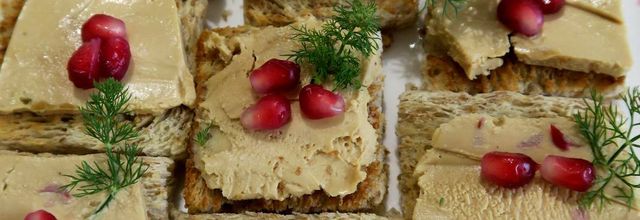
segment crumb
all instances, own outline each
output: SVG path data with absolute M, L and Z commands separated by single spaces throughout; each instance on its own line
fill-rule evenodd
M 228 17 L 233 13 L 229 10 L 225 9 L 222 13 L 222 17 L 225 22 L 228 21 Z

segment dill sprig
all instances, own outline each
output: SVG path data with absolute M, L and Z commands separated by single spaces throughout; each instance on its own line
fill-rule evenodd
M 616 199 L 624 202 L 627 206 L 631 207 L 635 198 L 635 189 L 640 187 L 640 183 L 631 179 L 640 177 L 640 160 L 634 151 L 639 145 L 635 143 L 640 137 L 632 132 L 640 125 L 640 122 L 636 117 L 640 112 L 640 91 L 637 87 L 620 96 L 624 107 L 629 112 L 629 117 L 623 117 L 615 104 L 607 105 L 602 95 L 592 92 L 590 101 L 585 100 L 587 108 L 583 111 L 574 115 L 575 120 L 581 133 L 588 143 L 594 156 L 593 163 L 604 174 L 599 174 L 592 189 L 583 196 L 579 202 L 581 206 L 587 208 L 597 203 L 601 209 L 604 204 Z M 618 193 L 611 198 L 605 196 L 605 190 L 611 186 Z
M 467 0 L 443 0 L 443 8 L 442 13 L 443 15 L 447 15 L 448 10 L 453 10 L 456 16 L 462 6 Z M 424 7 L 429 6 L 436 6 L 439 0 L 427 0 L 427 2 Z
M 64 190 L 69 191 L 78 190 L 73 195 L 77 197 L 81 197 L 104 192 L 108 193 L 107 197 L 94 212 L 94 215 L 106 208 L 120 190 L 138 182 L 147 170 L 148 166 L 143 164 L 138 156 L 139 150 L 136 145 L 124 144 L 120 153 L 113 152 L 119 143 L 130 140 L 138 136 L 138 132 L 131 123 L 123 120 L 123 115 L 128 113 L 126 109 L 130 96 L 128 92 L 121 83 L 113 79 L 94 84 L 98 92 L 90 95 L 89 101 L 80 110 L 84 125 L 86 134 L 97 139 L 103 143 L 106 151 L 106 168 L 97 162 L 90 163 L 83 161 L 78 165 L 74 175 L 63 175 L 71 179 L 70 183 L 61 187 Z
M 315 73 L 312 78 L 312 83 L 324 83 L 332 79 L 335 89 L 358 88 L 362 85 L 359 80 L 360 72 L 360 60 L 357 55 L 368 57 L 379 49 L 377 32 L 380 28 L 379 19 L 376 15 L 376 6 L 374 2 L 365 3 L 360 0 L 350 0 L 344 5 L 341 4 L 334 7 L 336 15 L 327 21 L 320 30 L 310 29 L 304 26 L 298 28 L 294 27 L 295 33 L 292 37 L 301 44 L 301 48 L 288 55 L 291 58 L 297 63 L 307 62 L 313 66 Z
M 212 127 L 212 123 L 209 123 L 206 127 L 201 130 L 196 134 L 195 141 L 198 145 L 203 146 L 205 145 L 208 140 L 209 140 L 210 136 L 209 132 L 211 127 Z

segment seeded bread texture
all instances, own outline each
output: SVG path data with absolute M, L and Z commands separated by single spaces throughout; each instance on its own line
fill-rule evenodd
M 389 218 L 380 216 L 374 214 L 358 213 L 330 213 L 308 214 L 304 214 L 296 213 L 283 215 L 279 214 L 259 213 L 249 212 L 238 214 L 200 214 L 192 215 L 183 213 L 175 209 L 172 212 L 172 218 L 176 220 L 252 220 L 259 220 L 263 219 L 268 220 L 334 220 L 332 219 L 341 220 L 384 220 Z
M 333 7 L 337 4 L 347 2 L 343 0 L 244 0 L 244 7 L 245 23 L 255 26 L 269 26 L 267 25 L 282 26 L 295 22 L 297 18 L 311 15 L 320 18 L 327 18 L 333 16 Z M 378 8 L 378 15 L 381 20 L 381 26 L 385 29 L 396 29 L 408 26 L 415 22 L 418 14 L 418 6 L 416 0 L 376 0 Z
M 352 212 L 372 212 L 378 210 L 386 193 L 387 177 L 387 166 L 384 160 L 386 153 L 385 149 L 381 144 L 377 151 L 377 160 L 366 168 L 367 176 L 365 180 L 359 184 L 355 193 L 342 197 L 332 197 L 321 191 L 317 191 L 310 195 L 286 199 L 282 201 L 258 199 L 252 200 L 233 201 L 225 199 L 220 190 L 209 189 L 202 178 L 199 170 L 195 168 L 192 160 L 188 159 L 186 165 L 186 177 L 184 195 L 189 212 L 193 214 L 200 213 L 224 212 L 241 213 L 246 211 L 278 213 L 288 213 L 292 212 L 307 213 L 313 213 L 329 211 Z M 196 84 L 198 97 L 196 106 L 201 100 L 208 89 L 203 85 L 210 77 L 221 70 L 230 63 L 237 48 L 237 42 L 230 40 L 231 35 L 250 34 L 259 28 L 245 26 L 234 28 L 222 28 L 203 32 L 198 45 Z M 381 111 L 381 95 L 383 78 L 379 78 L 376 84 L 368 87 L 369 92 L 378 98 L 369 103 L 369 121 L 377 131 L 379 137 L 378 141 L 380 144 L 383 132 L 383 115 Z M 199 116 L 197 116 L 191 133 L 201 130 Z M 196 115 L 200 115 L 196 109 Z
M 84 134 L 81 117 L 76 114 L 56 115 L 40 115 L 32 113 L 13 113 L 15 114 L 0 115 L 0 149 L 7 149 L 34 152 L 47 152 L 65 154 L 73 153 L 82 154 L 100 152 L 102 148 L 96 140 Z M 156 115 L 135 115 L 127 118 L 140 130 L 140 136 L 134 143 L 138 144 L 143 154 L 150 156 L 163 156 L 183 160 L 186 156 L 186 144 L 193 117 L 193 111 L 185 107 L 177 107 Z M 195 45 L 202 28 L 202 24 L 208 2 L 207 0 L 176 0 L 179 16 L 182 24 L 181 29 L 189 66 L 192 73 L 195 68 L 194 62 L 195 58 Z M 7 42 L 23 1 L 16 1 L 11 5 L 5 5 L 7 1 L 2 1 L 2 13 L 0 47 L 2 55 Z M 12 10 L 4 11 L 7 7 Z
M 150 167 L 140 181 L 143 188 L 142 191 L 144 196 L 143 200 L 145 204 L 148 218 L 154 220 L 166 220 L 170 219 L 170 205 L 168 202 L 171 197 L 170 193 L 173 186 L 173 182 L 172 173 L 174 169 L 174 163 L 172 159 L 161 157 L 142 157 L 142 162 Z M 36 154 L 24 153 L 20 153 L 13 151 L 0 150 L 0 154 L 5 155 L 17 155 L 39 157 L 74 157 L 72 156 L 55 155 L 47 153 Z
M 444 56 L 428 55 L 423 67 L 423 89 L 430 91 L 443 91 L 466 92 L 471 94 L 486 93 L 497 91 L 511 91 L 531 95 L 538 95 L 572 97 L 589 97 L 592 88 L 607 97 L 616 97 L 624 88 L 624 78 L 615 78 L 604 74 L 586 73 L 525 64 L 510 56 L 504 58 L 504 64 L 496 69 L 490 71 L 490 76 L 483 75 L 473 80 L 468 79 L 463 69 L 449 57 Z
M 24 3 L 24 0 L 4 0 L 0 2 L 0 65 L 3 61 L 4 55 L 6 51 L 16 20 L 19 14 Z
M 573 98 L 536 96 L 528 96 L 513 92 L 502 91 L 473 95 L 465 93 L 417 91 L 406 91 L 400 98 L 397 132 L 399 143 L 398 151 L 400 162 L 401 173 L 398 178 L 400 183 L 402 209 L 405 217 L 412 215 L 420 190 L 417 184 L 418 179 L 413 174 L 418 161 L 431 146 L 431 138 L 435 130 L 442 124 L 447 122 L 460 115 L 475 113 L 496 116 L 537 118 L 546 117 L 571 117 L 576 111 L 585 107 L 583 99 Z

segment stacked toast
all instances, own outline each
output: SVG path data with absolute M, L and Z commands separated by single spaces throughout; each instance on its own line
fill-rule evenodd
M 290 101 L 290 123 L 269 131 L 247 129 L 245 113 L 263 94 L 256 94 L 249 75 L 274 59 L 288 60 L 300 45 L 294 40 L 300 30 L 322 30 L 336 15 L 337 6 L 349 8 L 354 1 L 244 0 L 245 26 L 204 29 L 203 21 L 208 4 L 208 0 L 98 1 L 65 0 L 49 4 L 38 1 L 13 0 L 1 2 L 0 25 L 0 163 L 4 169 L 0 174 L 0 215 L 19 220 L 28 213 L 41 208 L 61 219 L 388 219 L 384 205 L 388 187 L 387 151 L 382 142 L 385 122 L 382 101 L 383 84 L 381 32 L 371 39 L 378 46 L 367 56 L 358 56 L 357 88 L 331 91 L 344 97 L 342 116 L 310 121 L 302 106 L 303 101 L 294 94 L 284 94 Z M 611 202 L 600 210 L 588 209 L 580 203 L 585 193 L 557 186 L 536 175 L 529 184 L 516 188 L 500 187 L 481 177 L 481 162 L 486 154 L 497 151 L 524 154 L 541 164 L 548 155 L 594 160 L 588 140 L 583 137 L 574 118 L 598 100 L 589 100 L 593 91 L 608 100 L 617 98 L 624 88 L 625 77 L 631 62 L 619 0 L 600 4 L 591 1 L 569 0 L 560 14 L 546 15 L 545 29 L 535 37 L 528 37 L 508 29 L 496 17 L 499 1 L 469 0 L 454 4 L 449 1 L 429 1 L 424 22 L 424 47 L 428 54 L 423 64 L 422 87 L 410 87 L 400 98 L 397 129 L 402 219 L 639 219 L 640 211 L 635 200 L 617 199 L 613 184 L 601 194 Z M 78 192 L 61 190 L 83 161 L 100 166 L 110 162 L 110 148 L 87 133 L 83 114 L 78 111 L 95 91 L 74 89 L 64 68 L 75 44 L 82 21 L 97 12 L 120 16 L 131 30 L 132 65 L 122 82 L 132 95 L 127 112 L 117 118 L 131 124 L 140 134 L 129 143 L 138 147 L 139 161 L 146 169 L 140 180 L 114 194 L 102 193 L 76 197 Z M 380 29 L 387 33 L 416 24 L 419 10 L 416 0 L 374 0 Z M 303 63 L 298 71 L 302 82 L 315 82 L 313 67 Z M 551 128 L 561 131 L 569 150 L 559 148 Z M 571 25 L 585 20 L 590 25 Z M 111 203 L 103 208 L 105 196 Z M 299 84 L 292 91 L 304 90 Z M 34 23 L 45 27 L 33 28 Z
M 330 120 L 310 121 L 295 115 L 290 128 L 268 133 L 241 129 L 236 112 L 247 107 L 246 101 L 256 98 L 248 90 L 247 72 L 262 65 L 270 58 L 288 59 L 285 55 L 298 46 L 290 39 L 295 27 L 321 28 L 325 20 L 333 16 L 335 5 L 347 6 L 346 1 L 300 1 L 245 1 L 246 26 L 202 30 L 208 0 L 126 1 L 122 2 L 69 0 L 46 4 L 42 2 L 17 0 L 2 2 L 0 54 L 3 69 L 0 75 L 4 92 L 0 116 L 0 156 L 4 164 L 1 203 L 22 200 L 0 210 L 8 219 L 18 219 L 40 208 L 60 219 L 104 218 L 109 219 L 325 219 L 383 218 L 372 213 L 381 211 L 387 188 L 386 152 L 381 143 L 383 134 L 381 49 L 361 60 L 360 89 L 346 92 L 348 108 L 344 116 Z M 114 194 L 103 192 L 80 197 L 83 188 L 63 188 L 83 165 L 103 167 L 114 159 L 111 149 L 88 132 L 84 115 L 78 110 L 95 90 L 79 90 L 67 81 L 65 67 L 83 22 L 95 13 L 104 13 L 125 20 L 132 52 L 132 64 L 122 83 L 131 95 L 127 112 L 118 119 L 132 125 L 139 135 L 126 144 L 137 146 L 141 166 L 146 171 L 138 181 Z M 417 8 L 415 1 L 378 1 L 379 22 L 388 30 L 406 26 L 416 20 Z M 203 145 L 196 144 L 196 134 L 206 128 L 210 140 Z M 23 49 L 44 36 L 48 39 L 35 46 L 37 50 Z M 189 214 L 183 212 L 175 201 L 182 198 Z M 309 67 L 303 67 L 302 78 L 309 79 Z M 44 58 L 23 60 L 28 57 Z
M 406 219 L 636 219 L 640 217 L 636 199 L 624 200 L 614 194 L 615 184 L 610 184 L 602 196 L 610 200 L 600 208 L 585 204 L 585 200 L 598 186 L 581 192 L 557 185 L 544 174 L 538 174 L 524 186 L 501 186 L 485 175 L 490 155 L 504 152 L 531 158 L 539 169 L 557 171 L 562 167 L 544 169 L 549 157 L 580 158 L 586 161 L 597 161 L 577 117 L 592 108 L 595 101 L 604 106 L 609 105 L 607 99 L 618 99 L 624 88 L 625 73 L 632 65 L 619 1 L 610 1 L 602 5 L 595 5 L 585 1 L 568 1 L 558 14 L 544 15 L 544 23 L 540 32 L 531 37 L 508 27 L 499 13 L 506 13 L 500 8 L 516 1 L 478 1 L 470 0 L 456 8 L 457 15 L 452 15 L 442 3 L 430 5 L 425 19 L 424 46 L 427 54 L 422 73 L 422 87 L 410 87 L 400 98 L 397 130 L 401 173 L 399 177 L 403 212 Z M 573 147 L 559 150 L 557 142 L 559 136 L 570 142 Z M 607 176 L 602 170 L 597 170 L 595 174 Z M 561 131 L 558 137 L 549 130 Z M 629 153 L 630 149 L 621 149 L 622 154 Z M 632 188 L 625 192 L 633 193 L 636 189 Z M 585 25 L 572 26 L 583 21 Z M 614 55 L 608 56 L 606 51 L 611 51 Z

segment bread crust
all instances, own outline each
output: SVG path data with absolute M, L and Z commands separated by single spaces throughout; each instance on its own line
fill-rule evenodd
M 255 26 L 267 26 L 271 25 L 278 26 L 283 26 L 295 22 L 299 17 L 310 16 L 314 16 L 320 18 L 327 18 L 333 15 L 333 6 L 344 1 L 340 0 L 244 0 L 244 7 L 245 23 Z M 378 15 L 381 19 L 381 26 L 385 29 L 397 29 L 409 26 L 416 21 L 418 12 L 417 0 L 376 0 L 378 8 Z
M 94 153 L 103 151 L 98 142 L 85 134 L 82 125 L 82 121 L 79 114 L 57 114 L 41 115 L 33 113 L 14 113 L 4 115 L 0 114 L 0 149 L 6 149 L 33 152 L 48 152 L 68 154 L 72 153 L 81 154 Z M 175 108 L 169 109 L 160 114 L 155 115 L 143 114 L 137 114 L 127 119 L 133 122 L 140 131 L 140 138 L 136 142 L 144 155 L 170 157 L 176 159 L 184 159 L 186 155 L 186 144 L 194 113 L 191 109 L 181 106 Z M 195 44 L 202 29 L 202 24 L 208 2 L 207 0 L 176 0 L 179 15 L 181 22 L 181 30 L 188 66 L 193 74 L 194 68 L 196 48 Z M 2 6 L 4 18 L 0 24 L 0 57 L 3 55 L 17 17 L 24 1 L 16 0 L 7 5 L 9 1 L 2 1 Z M 8 6 L 13 10 L 4 11 Z
M 283 215 L 278 214 L 247 212 L 238 214 L 208 214 L 190 215 L 174 210 L 171 217 L 176 220 L 335 220 L 355 220 L 359 219 L 374 220 L 384 220 L 389 218 L 373 214 L 361 213 L 343 213 L 335 212 L 312 214 L 307 214 L 295 213 Z
M 603 74 L 578 72 L 526 64 L 517 60 L 514 56 L 509 55 L 504 58 L 504 64 L 496 69 L 490 71 L 488 76 L 483 75 L 474 80 L 469 80 L 464 71 L 458 64 L 449 57 L 444 56 L 428 55 L 423 67 L 423 89 L 430 91 L 442 91 L 465 92 L 472 94 L 485 93 L 496 91 L 511 91 L 529 95 L 538 95 L 572 97 L 589 97 L 592 88 L 609 98 L 617 96 L 624 88 L 624 77 L 616 78 Z
M 15 25 L 18 16 L 24 3 L 24 0 L 14 0 L 4 1 L 4 0 L 0 2 L 0 9 L 2 13 L 0 17 L 0 65 L 3 61 L 4 55 L 5 53 Z
M 342 197 L 332 197 L 320 190 L 306 196 L 286 199 L 282 201 L 261 199 L 237 201 L 226 200 L 220 190 L 209 190 L 199 170 L 195 167 L 190 155 L 186 163 L 185 189 L 183 194 L 186 202 L 186 206 L 191 214 L 202 213 L 214 213 L 223 212 L 240 213 L 248 211 L 253 212 L 289 213 L 293 212 L 306 213 L 313 213 L 329 211 L 352 212 L 372 212 L 378 210 L 386 193 L 388 167 L 385 162 L 386 154 L 385 147 L 379 144 L 377 152 L 377 161 L 366 167 L 367 176 L 365 180 L 359 184 L 355 193 Z M 200 104 L 208 90 L 204 84 L 212 75 L 221 70 L 231 61 L 234 48 L 227 48 L 223 50 L 210 44 L 210 39 L 214 33 L 218 36 L 228 37 L 258 29 L 254 27 L 244 26 L 235 28 L 221 28 L 203 32 L 198 44 L 196 84 L 198 97 L 195 103 Z M 381 75 L 375 85 L 369 86 L 369 93 L 378 98 L 369 103 L 369 121 L 377 131 L 380 143 L 382 138 L 384 121 L 380 102 L 383 79 Z M 200 112 L 196 108 L 196 119 L 193 126 L 191 136 L 200 130 L 199 121 Z M 192 154 L 193 141 L 190 142 L 188 153 Z M 226 44 L 225 39 L 216 39 L 216 42 Z
M 398 151 L 400 162 L 401 173 L 399 177 L 401 196 L 401 202 L 404 216 L 413 216 L 413 210 L 420 191 L 417 181 L 418 177 L 414 176 L 414 171 L 418 161 L 431 146 L 431 138 L 434 132 L 440 125 L 449 121 L 458 116 L 473 113 L 496 116 L 538 118 L 543 117 L 571 117 L 576 110 L 585 108 L 584 101 L 578 98 L 535 96 L 528 96 L 513 92 L 502 91 L 472 95 L 467 93 L 416 91 L 408 91 L 401 95 L 399 107 L 399 119 L 396 131 L 399 139 Z

